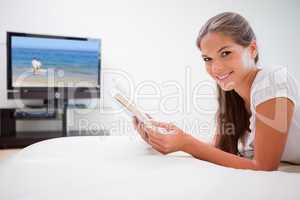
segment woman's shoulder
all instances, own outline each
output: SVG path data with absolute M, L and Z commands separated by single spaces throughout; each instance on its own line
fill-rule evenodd
M 251 89 L 251 95 L 250 93 L 252 105 L 256 106 L 261 103 L 270 99 L 278 97 L 284 97 L 288 98 L 293 101 L 295 105 L 299 99 L 299 85 L 294 77 L 292 76 L 287 67 L 279 66 L 272 67 L 264 67 L 260 69 L 255 78 L 252 84 Z

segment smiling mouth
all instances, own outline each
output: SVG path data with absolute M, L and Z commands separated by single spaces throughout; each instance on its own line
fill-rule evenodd
M 233 71 L 230 72 L 225 74 L 220 76 L 221 75 L 216 75 L 216 77 L 219 81 L 223 81 L 227 79 L 233 72 Z

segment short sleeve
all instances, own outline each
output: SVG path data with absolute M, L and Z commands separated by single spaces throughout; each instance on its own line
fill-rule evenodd
M 252 102 L 253 106 L 255 107 L 260 104 L 268 100 L 279 97 L 284 97 L 289 99 L 293 102 L 295 107 L 297 106 L 298 92 L 298 86 L 296 80 L 288 73 L 287 68 L 282 67 L 275 70 L 270 71 L 267 73 L 263 74 L 261 78 L 256 81 L 251 90 Z

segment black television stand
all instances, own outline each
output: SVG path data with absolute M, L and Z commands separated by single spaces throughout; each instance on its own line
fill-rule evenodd
M 67 136 L 66 123 L 67 121 L 66 116 L 66 112 L 68 105 L 68 100 L 58 100 L 56 99 L 52 101 L 44 101 L 43 106 L 19 108 L 9 107 L 11 108 L 0 108 L 0 148 L 18 148 L 27 146 L 36 142 L 41 141 L 47 139 L 59 137 L 63 137 Z M 40 120 L 56 120 L 60 121 L 61 125 L 61 130 L 55 131 L 46 130 L 38 131 L 29 131 L 17 130 L 16 126 L 16 122 L 20 120 L 24 122 L 25 121 L 30 122 L 28 121 L 39 123 Z

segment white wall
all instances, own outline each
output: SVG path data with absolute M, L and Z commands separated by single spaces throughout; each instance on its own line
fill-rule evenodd
M 87 0 L 83 1 L 65 0 L 1 0 L 0 5 L 0 97 L 0 106 L 14 104 L 6 99 L 6 55 L 5 51 L 6 31 L 14 31 L 45 34 L 94 37 L 102 39 L 102 64 L 105 70 L 112 69 L 122 70 L 129 76 L 134 88 L 146 81 L 152 80 L 161 91 L 161 98 L 150 100 L 138 101 L 144 108 L 157 107 L 160 100 L 171 92 L 176 92 L 175 88 L 166 87 L 166 81 L 176 81 L 186 92 L 185 96 L 192 96 L 191 92 L 187 92 L 185 81 L 187 76 L 192 89 L 198 83 L 202 84 L 202 94 L 211 94 L 213 90 L 205 89 L 203 84 L 211 80 L 207 76 L 200 58 L 200 54 L 195 45 L 195 40 L 200 26 L 210 17 L 220 12 L 227 11 L 236 11 L 246 17 L 252 25 L 257 35 L 261 53 L 262 65 L 272 64 L 288 66 L 300 81 L 300 71 L 298 67 L 299 47 L 299 22 L 297 21 L 300 17 L 298 10 L 300 6 L 297 0 L 282 1 L 266 0 L 241 1 L 227 0 L 220 1 L 212 0 L 208 1 L 198 0 L 106 0 Z M 160 111 L 153 115 L 165 120 L 176 121 L 183 119 L 195 120 L 199 119 L 204 128 L 207 125 L 211 126 L 212 113 L 206 115 L 203 111 L 198 112 L 192 104 L 191 99 L 183 101 L 177 106 L 175 100 L 166 100 L 169 109 L 176 107 L 181 109 L 175 114 L 164 114 Z M 207 99 L 203 98 L 196 105 L 203 109 L 216 108 L 213 99 Z M 104 73 L 104 87 L 109 88 L 112 75 Z M 156 92 L 143 86 L 143 92 Z M 111 105 L 108 97 L 104 104 Z M 186 76 L 185 73 L 191 73 Z

